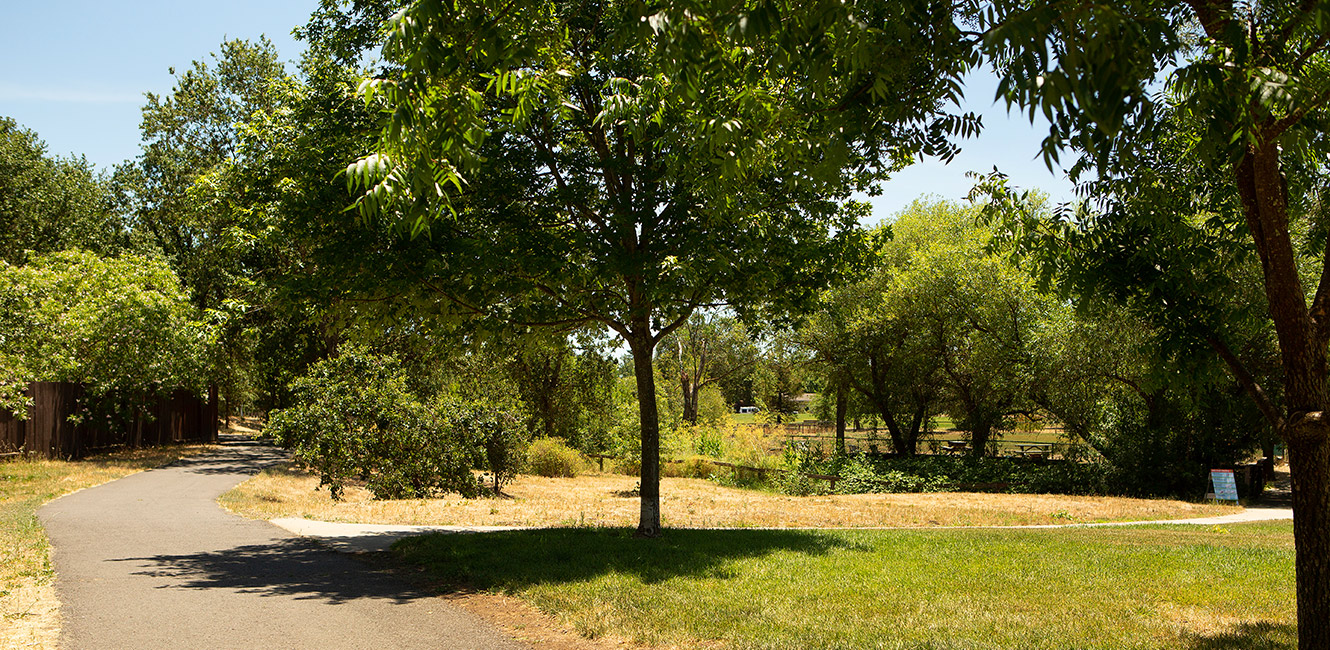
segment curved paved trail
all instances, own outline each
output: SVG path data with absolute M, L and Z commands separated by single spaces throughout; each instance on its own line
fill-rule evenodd
M 134 648 L 306 648 L 322 650 L 377 648 L 522 648 L 489 625 L 426 591 L 406 584 L 355 559 L 335 553 L 264 522 L 244 519 L 223 511 L 213 500 L 267 464 L 282 459 L 272 447 L 238 439 L 226 441 L 219 451 L 65 496 L 44 506 L 38 513 L 51 540 L 63 621 L 61 647 L 67 650 Z

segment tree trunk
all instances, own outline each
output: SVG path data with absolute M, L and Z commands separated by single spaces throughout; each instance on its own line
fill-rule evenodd
M 1301 435 L 1295 432 L 1288 436 L 1288 453 L 1293 489 L 1297 613 L 1299 646 L 1301 650 L 1323 650 L 1330 647 L 1330 534 L 1330 473 L 1330 437 L 1323 430 Z
M 982 458 L 986 455 L 986 448 L 991 436 L 992 424 L 987 422 L 973 424 L 971 434 L 971 448 L 970 453 L 972 457 L 977 459 Z
M 689 424 L 695 425 L 698 420 L 700 390 L 696 381 L 690 380 L 686 374 L 681 374 L 680 380 L 683 396 L 682 415 L 682 419 Z
M 843 379 L 837 382 L 836 397 L 835 429 L 836 441 L 836 451 L 837 455 L 844 455 L 846 452 L 845 435 L 846 423 L 846 415 L 848 404 L 848 392 L 846 383 Z
M 916 396 L 916 407 L 911 422 L 908 438 L 906 442 L 909 448 L 909 456 L 917 455 L 918 442 L 922 428 L 926 421 L 928 415 L 929 401 L 925 398 Z
M 878 409 L 881 416 L 892 440 L 893 447 L 893 451 L 900 455 L 907 456 L 914 456 L 914 447 L 907 444 L 903 432 L 894 417 L 890 412 L 883 404 L 879 403 Z
M 654 381 L 653 348 L 649 329 L 632 332 L 632 337 L 628 340 L 633 358 L 638 400 L 641 431 L 640 520 L 635 535 L 639 537 L 659 537 L 661 533 L 660 518 L 660 494 L 659 422 Z
M 1321 311 L 1308 310 L 1289 230 L 1287 191 L 1280 164 L 1277 138 L 1260 132 L 1236 167 L 1235 180 L 1248 226 L 1261 261 L 1268 312 L 1277 332 L 1284 375 L 1287 417 L 1281 432 L 1288 446 L 1293 492 L 1299 649 L 1304 650 L 1330 650 L 1330 423 L 1325 421 L 1327 406 L 1327 353 L 1323 319 L 1330 318 L 1320 303 L 1327 286 L 1318 286 L 1314 307 Z

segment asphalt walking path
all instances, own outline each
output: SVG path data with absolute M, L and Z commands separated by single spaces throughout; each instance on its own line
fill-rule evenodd
M 412 586 L 357 559 L 340 554 L 263 521 L 248 520 L 223 511 L 214 500 L 268 464 L 283 461 L 281 453 L 269 446 L 235 437 L 217 451 L 68 495 L 43 506 L 38 514 L 51 540 L 62 619 L 61 647 L 66 650 L 279 648 L 298 649 L 523 648 L 483 621 L 419 587 Z

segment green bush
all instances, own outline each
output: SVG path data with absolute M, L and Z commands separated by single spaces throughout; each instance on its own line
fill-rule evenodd
M 469 497 L 477 494 L 480 486 L 471 472 L 481 452 L 476 442 L 479 427 L 456 426 L 462 419 L 428 409 L 407 389 L 404 371 L 395 358 L 354 348 L 344 349 L 338 357 L 313 364 L 306 375 L 291 384 L 296 406 L 271 412 L 267 432 L 313 470 L 337 500 L 348 482 L 360 481 L 379 499 L 424 498 L 443 492 L 457 492 Z
M 641 460 L 635 457 L 630 458 L 617 458 L 612 461 L 611 470 L 614 473 L 631 476 L 640 476 L 641 472 Z
M 530 473 L 546 477 L 575 477 L 585 472 L 589 464 L 579 452 L 567 446 L 561 438 L 543 438 L 533 442 L 527 451 L 527 468 Z
M 784 449 L 784 463 L 786 471 L 779 481 L 778 487 L 782 492 L 796 496 L 805 496 L 824 493 L 830 488 L 824 480 L 811 478 L 810 474 L 823 474 L 825 470 L 824 466 L 828 459 L 820 447 L 803 441 L 787 443 Z
M 1033 463 L 1005 458 L 981 458 L 924 455 L 898 458 L 874 458 L 864 453 L 847 458 L 839 468 L 835 468 L 835 458 L 823 463 L 824 473 L 837 473 L 841 478 L 835 490 L 839 493 L 877 493 L 932 492 L 962 489 L 967 485 L 982 484 L 1005 484 L 1007 491 L 1027 493 L 1093 494 L 1114 494 L 1125 493 L 1120 479 L 1111 466 L 1104 463 L 1059 462 Z
M 436 412 L 441 415 L 446 425 L 471 447 L 478 450 L 483 458 L 475 463 L 476 467 L 487 471 L 493 491 L 497 494 L 515 477 L 525 463 L 529 433 L 523 424 L 516 404 L 486 399 L 459 401 L 445 397 L 436 402 Z
M 200 393 L 211 379 L 210 355 L 214 352 L 218 322 L 201 320 L 174 272 L 164 260 L 128 254 L 115 258 L 101 258 L 87 251 L 71 250 L 35 256 L 25 265 L 15 266 L 0 261 L 0 407 L 23 417 L 28 401 L 22 394 L 29 381 L 65 381 L 85 384 L 88 415 L 126 427 L 145 414 L 144 409 L 156 396 L 181 387 Z
M 850 458 L 841 469 L 840 478 L 836 485 L 836 492 L 842 494 L 885 493 L 908 493 L 945 491 L 947 484 L 945 476 L 920 476 L 894 470 L 881 471 L 862 453 Z

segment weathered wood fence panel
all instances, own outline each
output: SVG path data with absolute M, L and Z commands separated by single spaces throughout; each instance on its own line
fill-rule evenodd
M 71 416 L 80 415 L 86 394 L 82 385 L 64 382 L 35 382 L 29 385 L 28 395 L 32 400 L 24 421 L 0 409 L 0 453 L 22 452 L 41 457 L 74 459 L 96 451 L 117 447 L 137 447 L 189 442 L 217 442 L 217 389 L 210 389 L 207 402 L 187 391 L 179 390 L 145 405 L 140 416 L 127 429 L 110 421 L 95 421 L 84 418 L 71 421 Z
M 0 408 L 0 455 L 9 455 L 17 453 L 22 449 L 24 443 L 26 426 L 26 420 L 22 420 L 15 417 L 5 409 Z

